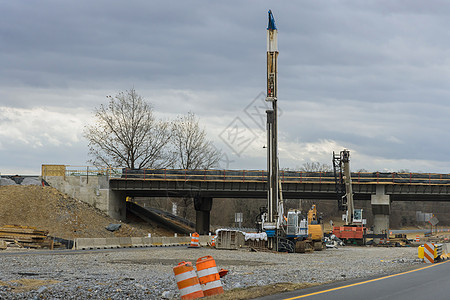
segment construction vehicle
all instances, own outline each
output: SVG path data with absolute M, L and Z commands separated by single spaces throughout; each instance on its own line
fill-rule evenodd
M 287 212 L 287 215 L 282 217 L 281 225 L 277 231 L 277 234 L 265 226 L 265 224 L 268 216 L 266 207 L 261 208 L 261 212 L 257 219 L 257 225 L 261 231 L 266 232 L 270 236 L 272 235 L 277 241 L 277 251 L 294 253 L 292 252 L 303 253 L 313 251 L 321 251 L 324 247 L 324 234 L 322 221 L 321 217 L 318 216 L 316 207 L 314 204 L 305 217 L 300 210 L 292 209 Z
M 354 209 L 354 205 L 350 165 L 350 154 L 349 150 L 345 149 L 337 156 L 333 151 L 333 164 L 336 187 L 336 191 L 338 196 L 338 204 L 339 210 L 346 211 L 342 218 L 345 222 L 345 226 L 333 226 L 333 232 L 334 235 L 348 244 L 356 244 L 361 245 L 365 244 L 366 230 L 365 226 L 365 221 L 363 218 L 363 209 Z
M 309 251 L 319 251 L 323 250 L 324 246 L 324 235 L 322 219 L 321 217 L 318 217 L 317 212 L 316 205 L 312 205 L 311 209 L 308 211 L 307 220 L 303 219 L 302 221 L 307 224 L 306 231 L 304 235 L 300 237 L 294 238 L 295 244 L 295 252 L 302 253 Z M 288 213 L 288 221 L 289 219 L 289 211 Z

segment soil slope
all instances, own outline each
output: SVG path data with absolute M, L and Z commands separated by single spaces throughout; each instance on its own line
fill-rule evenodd
M 56 237 L 67 239 L 71 239 L 79 237 L 94 237 L 147 236 L 148 232 L 154 235 L 160 235 L 167 232 L 161 232 L 155 225 L 136 224 L 139 228 L 123 223 L 121 228 L 114 232 L 107 231 L 105 227 L 112 223 L 119 223 L 119 221 L 111 218 L 99 210 L 79 200 L 73 199 L 51 187 L 45 187 L 32 185 L 28 186 L 14 185 L 9 186 L 0 186 L 0 226 L 7 225 L 15 225 L 30 226 L 49 231 L 49 235 Z

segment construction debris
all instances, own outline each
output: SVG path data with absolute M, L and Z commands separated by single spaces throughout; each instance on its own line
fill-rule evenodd
M 120 224 L 116 224 L 110 223 L 106 228 L 107 230 L 112 232 L 116 231 L 120 229 L 122 225 Z
M 48 231 L 44 230 L 39 230 L 34 227 L 23 226 L 13 225 L 6 225 L 0 228 L 0 239 L 9 244 L 14 244 L 20 247 L 31 248 L 46 248 L 53 249 L 53 240 L 48 237 Z
M 329 237 L 325 237 L 324 239 L 326 248 L 338 248 L 338 246 L 345 246 L 345 243 L 340 239 L 333 234 L 332 233 Z
M 0 239 L 0 250 L 5 250 L 7 247 L 7 243 L 3 240 Z
M 389 241 L 391 245 L 395 245 L 397 247 L 406 247 L 411 245 L 411 243 L 408 239 L 406 234 L 395 234 L 394 236 L 390 236 L 389 239 Z

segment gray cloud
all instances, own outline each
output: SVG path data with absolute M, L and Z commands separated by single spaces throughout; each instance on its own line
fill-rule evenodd
M 450 136 L 448 132 L 450 65 L 449 21 L 450 5 L 445 1 L 362 1 L 236 2 L 185 1 L 181 2 L 133 1 L 124 2 L 98 1 L 66 2 L 46 0 L 37 2 L 2 2 L 0 9 L 0 108 L 18 108 L 33 111 L 65 112 L 69 116 L 73 110 L 87 118 L 88 112 L 105 101 L 105 97 L 133 87 L 152 103 L 160 116 L 168 118 L 191 110 L 197 113 L 214 140 L 220 145 L 219 133 L 238 116 L 249 125 L 253 122 L 242 111 L 265 87 L 265 29 L 267 25 L 267 9 L 273 9 L 279 31 L 279 104 L 285 113 L 280 120 L 280 134 L 286 143 L 285 148 L 301 152 L 300 146 L 310 149 L 301 153 L 301 159 L 285 151 L 283 166 L 295 165 L 310 159 L 320 159 L 328 163 L 330 155 L 320 154 L 330 147 L 349 147 L 357 153 L 356 157 L 367 159 L 367 168 L 362 161 L 356 162 L 363 168 L 392 169 L 380 164 L 406 164 L 398 168 L 445 172 L 450 166 L 447 152 Z M 64 154 L 57 155 L 54 149 L 31 149 L 0 136 L 0 149 L 25 165 L 39 164 L 57 157 L 62 162 L 67 152 L 82 164 L 86 162 L 86 151 L 82 141 L 69 147 L 54 125 L 47 125 L 48 129 L 41 129 L 65 145 Z M 235 158 L 237 168 L 261 168 L 266 163 L 256 144 L 240 158 Z M 9 124 L 18 120 L 5 115 L 0 115 L 0 123 Z M 90 120 L 82 120 L 73 129 L 81 137 L 82 124 Z M 36 138 L 45 146 L 46 137 L 44 132 Z M 24 128 L 19 136 L 28 136 Z

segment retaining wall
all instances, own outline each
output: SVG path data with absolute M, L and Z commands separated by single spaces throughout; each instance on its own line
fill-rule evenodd
M 118 192 L 114 192 L 109 189 L 109 182 L 107 176 L 73 176 L 68 175 L 64 176 L 43 176 L 43 179 L 51 186 L 73 198 L 78 199 L 89 204 L 107 214 L 111 217 L 120 220 L 125 220 L 126 216 L 126 211 L 125 194 Z

